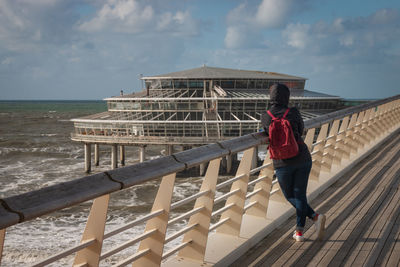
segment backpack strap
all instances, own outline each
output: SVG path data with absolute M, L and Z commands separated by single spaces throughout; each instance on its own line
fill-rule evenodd
M 290 110 L 289 107 L 284 114 L 282 118 L 285 119 Z
M 271 110 L 267 110 L 267 112 L 271 118 L 276 120 L 277 118 L 269 111 Z M 286 119 L 285 118 L 289 112 L 290 111 L 289 107 L 285 112 L 282 118 L 282 119 Z
M 278 119 L 269 111 L 271 110 L 267 110 L 268 115 L 273 119 Z

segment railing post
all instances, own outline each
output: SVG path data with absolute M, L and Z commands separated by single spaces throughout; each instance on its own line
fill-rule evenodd
M 384 135 L 388 130 L 390 123 L 387 116 L 388 108 L 389 107 L 388 104 L 383 104 L 378 107 L 379 115 L 378 120 L 380 125 L 382 129 L 381 131 L 381 135 Z
M 370 109 L 366 111 L 365 110 L 365 114 L 363 119 L 361 131 L 362 131 L 362 135 L 368 144 L 372 142 L 374 140 L 374 136 L 371 132 L 369 124 L 371 118 L 371 114 L 372 110 Z
M 379 112 L 377 108 L 373 108 L 372 110 L 371 108 L 371 113 L 370 120 L 368 126 L 370 130 L 371 135 L 372 135 L 374 140 L 376 140 L 380 135 L 382 130 L 380 128 L 378 122 L 378 118 Z
M 324 147 L 323 155 L 322 170 L 325 171 L 330 171 L 332 166 L 333 161 L 337 155 L 335 154 L 336 152 L 335 148 L 336 144 L 337 135 L 339 127 L 340 120 L 335 120 L 332 125 L 330 130 L 328 138 Z
M 96 198 L 93 202 L 88 219 L 82 238 L 81 243 L 88 240 L 95 238 L 96 242 L 88 247 L 78 252 L 75 257 L 74 261 L 74 265 L 81 265 L 86 263 L 89 266 L 98 266 L 101 253 L 102 246 L 105 226 L 106 221 L 109 199 L 110 195 L 109 194 Z
M 220 220 L 229 219 L 216 230 L 218 233 L 231 234 L 229 235 L 239 236 L 242 219 L 244 211 L 244 207 L 247 190 L 248 186 L 249 174 L 254 154 L 254 147 L 249 149 L 245 150 L 243 156 L 236 174 L 236 176 L 243 175 L 243 177 L 233 183 L 231 187 L 231 192 L 238 189 L 238 192 L 228 198 L 226 201 L 225 207 L 231 204 L 234 204 L 234 206 L 222 213 Z
M 209 193 L 198 198 L 195 203 L 194 209 L 204 207 L 203 210 L 196 214 L 191 216 L 187 225 L 191 225 L 198 224 L 195 228 L 184 235 L 183 242 L 187 242 L 192 239 L 192 243 L 179 251 L 178 256 L 201 261 L 204 261 L 204 259 L 211 218 L 214 202 L 216 187 L 220 165 L 221 158 L 211 160 L 208 166 L 207 171 L 200 189 L 200 192 L 206 191 L 210 191 Z
M 385 105 L 381 105 L 376 108 L 376 110 L 375 125 L 379 128 L 378 131 L 378 137 L 383 135 L 385 132 L 386 128 L 384 119 L 384 115 L 386 106 Z
M 1 264 L 2 254 L 4 246 L 5 239 L 6 229 L 0 229 L 0 266 Z
M 321 126 L 317 139 L 317 143 L 314 147 L 313 149 L 313 153 L 315 152 L 312 157 L 313 162 L 312 171 L 311 169 L 310 179 L 318 181 L 322 163 L 323 159 L 323 152 L 326 140 L 328 128 L 329 124 L 325 124 Z
M 350 120 L 347 131 L 346 130 L 345 147 L 345 154 L 350 156 L 348 157 L 350 157 L 351 153 L 355 153 L 357 152 L 357 148 L 356 143 L 354 140 L 354 136 L 355 126 L 357 119 L 357 113 L 356 113 L 354 114 L 353 114 Z
M 164 210 L 162 214 L 149 220 L 146 224 L 145 231 L 146 232 L 156 229 L 158 230 L 153 234 L 147 238 L 141 241 L 138 250 L 139 252 L 150 248 L 150 252 L 145 255 L 134 262 L 131 266 L 144 266 L 149 267 L 156 266 L 160 266 L 161 263 L 166 233 L 170 208 L 172 199 L 174 185 L 175 181 L 176 173 L 174 173 L 163 177 L 160 185 L 151 211 Z
M 394 102 L 391 102 L 391 112 L 390 110 L 391 118 L 391 125 L 390 130 L 392 130 L 396 125 L 399 120 L 398 103 Z
M 336 151 L 334 160 L 334 164 L 340 165 L 343 157 L 347 159 L 350 157 L 350 153 L 346 150 L 345 145 L 346 135 L 346 131 L 348 128 L 349 121 L 349 117 L 347 116 L 342 120 L 337 138 Z
M 377 121 L 378 115 L 379 114 L 377 109 L 376 108 L 372 108 L 374 109 L 371 109 L 371 114 L 368 126 L 369 127 L 369 131 L 372 136 L 373 136 L 373 140 L 376 140 L 380 135 L 381 130 L 379 129 Z
M 304 140 L 304 142 L 307 146 L 310 152 L 311 150 L 312 152 L 312 146 L 315 134 L 315 128 L 313 128 L 308 130 L 306 136 Z
M 253 206 L 246 211 L 246 214 L 266 218 L 267 214 L 268 207 L 271 189 L 272 187 L 272 182 L 274 171 L 273 164 L 272 166 L 272 161 L 270 158 L 269 151 L 267 151 L 265 159 L 262 166 L 269 164 L 269 166 L 261 170 L 259 174 L 258 178 L 267 177 L 256 183 L 254 187 L 253 191 L 261 190 L 249 199 L 249 203 L 256 202 L 258 203 Z
M 395 111 L 395 117 L 394 115 L 396 123 L 399 124 L 400 122 L 400 100 L 396 100 L 398 101 L 395 101 L 393 105 L 394 105 Z
M 365 112 L 366 111 L 359 112 L 356 124 L 354 128 L 354 134 L 353 139 L 356 144 L 357 149 L 357 153 L 361 148 L 365 147 L 366 139 L 363 135 L 362 130 L 362 123 L 364 118 Z

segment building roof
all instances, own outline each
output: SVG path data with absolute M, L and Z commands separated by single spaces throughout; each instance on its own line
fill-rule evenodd
M 212 67 L 207 66 L 203 65 L 202 67 L 196 68 L 175 72 L 159 75 L 142 77 L 143 80 L 156 79 L 164 78 L 165 79 L 219 79 L 279 79 L 302 80 L 306 80 L 306 78 L 273 72 L 254 71 L 248 70 L 233 69 Z

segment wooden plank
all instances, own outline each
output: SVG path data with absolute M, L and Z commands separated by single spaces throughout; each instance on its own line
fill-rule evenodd
M 358 255 L 356 259 L 354 260 L 354 264 L 364 264 L 364 262 L 372 261 L 375 262 L 378 255 L 380 251 L 383 247 L 384 242 L 387 238 L 389 232 L 385 233 L 385 227 L 391 227 L 390 220 L 387 220 L 392 217 L 394 211 L 398 205 L 400 199 L 400 195 L 396 187 L 399 182 L 395 177 L 399 172 L 399 168 L 393 170 L 392 175 L 394 184 L 389 186 L 390 192 L 388 192 L 386 197 L 387 201 L 384 202 L 381 209 L 374 219 L 365 235 L 364 234 L 365 241 L 358 243 L 362 245 L 361 250 L 367 251 L 371 252 L 366 257 L 363 255 Z
M 352 230 L 349 236 L 344 239 L 340 239 L 345 241 L 343 245 L 331 260 L 330 263 L 352 263 L 360 252 L 362 250 L 357 247 L 360 243 L 360 239 L 362 235 L 366 230 L 377 212 L 382 203 L 382 198 L 384 199 L 386 196 L 386 192 L 383 187 L 378 187 L 373 194 L 373 196 L 364 196 L 369 198 L 367 205 L 364 206 L 362 212 L 356 218 L 355 224 L 351 226 L 350 230 Z M 325 264 L 322 261 L 321 264 Z M 376 178 L 380 177 L 378 175 Z
M 400 241 L 399 243 L 400 237 L 399 224 L 400 222 L 398 222 L 397 227 L 398 231 L 396 232 L 398 233 L 396 239 L 395 238 L 396 243 L 395 243 L 390 255 L 390 256 L 386 264 L 386 266 L 399 266 L 400 262 Z
M 121 184 L 112 180 L 104 173 L 100 173 L 93 175 L 43 188 L 41 189 L 18 195 L 3 199 L 3 200 L 10 209 L 23 215 L 22 221 L 26 221 L 48 213 L 78 204 L 83 202 L 121 189 Z
M 386 241 L 382 250 L 381 250 L 376 262 L 375 263 L 376 266 L 392 266 L 392 265 L 388 265 L 389 260 L 390 261 L 392 262 L 397 259 L 397 263 L 400 259 L 400 207 L 398 207 L 396 212 L 395 213 L 397 217 L 395 219 L 394 217 L 389 221 L 394 224 L 393 225 L 391 230 Z
M 363 176 L 367 176 L 360 171 L 355 173 L 354 177 L 349 180 L 344 186 L 352 186 L 354 190 L 350 190 L 347 195 L 340 197 L 338 203 L 333 207 L 330 210 L 327 214 L 327 226 L 331 227 L 330 224 L 332 220 L 336 219 L 335 217 L 342 212 L 339 208 L 344 207 L 352 208 L 353 207 L 348 207 L 348 203 L 354 202 L 356 196 L 355 192 L 360 191 L 360 186 L 365 183 L 370 181 L 374 175 L 370 175 L 371 179 L 364 179 L 356 185 L 351 185 L 350 182 L 355 177 L 362 175 Z M 330 254 L 335 254 L 334 251 L 338 249 L 337 247 L 340 243 L 335 241 L 340 237 L 338 237 L 341 233 L 338 228 L 337 232 L 330 236 L 330 239 L 334 239 L 332 242 L 328 240 L 322 247 L 318 256 L 314 259 L 317 263 L 325 253 L 329 253 L 326 251 L 331 250 Z M 377 163 L 371 171 L 376 174 L 377 167 L 378 169 L 381 162 L 375 162 Z M 388 158 L 392 157 L 392 154 L 381 152 L 388 156 L 383 159 L 385 160 Z M 344 229 L 344 236 L 349 235 L 349 230 Z M 347 225 L 346 226 L 346 221 L 341 224 L 347 227 L 352 227 Z M 370 160 L 373 162 L 377 159 L 375 157 Z M 335 229 L 337 226 L 332 225 Z M 377 157 L 381 156 L 378 153 Z M 370 166 L 366 166 L 367 169 Z M 327 232 L 331 230 L 327 229 Z M 336 195 L 332 197 L 337 197 Z M 351 218 L 346 218 L 349 220 Z
M 281 257 L 289 258 L 287 257 L 296 258 L 294 257 L 295 251 L 288 249 L 286 249 L 286 254 L 285 256 L 285 252 Z M 353 190 L 352 190 L 346 195 L 351 196 L 355 195 L 354 193 L 359 190 L 358 187 L 356 187 L 352 186 Z M 283 264 L 284 262 L 286 266 L 288 263 L 286 260 L 282 259 L 278 259 L 278 264 Z M 344 203 L 346 198 L 340 197 L 340 202 L 338 206 L 340 207 L 344 205 L 341 205 Z M 353 179 L 359 177 L 360 173 L 358 172 L 357 171 L 353 177 Z M 332 217 L 328 216 L 328 219 L 327 226 L 329 226 L 329 219 Z M 307 237 L 308 234 L 307 230 L 305 233 L 306 237 Z M 264 264 L 268 265 L 269 262 L 264 262 Z M 348 185 L 350 182 L 350 181 L 346 183 L 348 187 Z M 378 172 L 376 171 L 373 173 L 375 174 Z M 390 155 L 387 156 L 390 157 Z M 375 167 L 378 168 L 380 167 Z M 366 180 L 361 180 L 364 181 Z M 371 170 L 370 168 L 369 170 Z M 333 217 L 332 218 L 333 220 Z
M 246 265 L 251 266 L 294 265 L 324 266 L 337 263 L 341 264 L 345 263 L 341 258 L 339 262 L 340 254 L 346 256 L 350 249 L 354 248 L 354 243 L 363 232 L 354 232 L 355 227 L 364 223 L 363 219 L 367 214 L 378 210 L 375 200 L 383 197 L 387 183 L 390 184 L 392 178 L 389 174 L 394 170 L 389 168 L 392 165 L 397 165 L 397 159 L 400 158 L 399 149 L 400 147 L 399 136 L 386 143 L 384 147 L 364 159 L 361 169 L 355 170 L 350 174 L 350 178 L 343 177 L 344 181 L 338 181 L 339 189 L 334 186 L 326 191 L 327 194 L 325 200 L 321 201 L 319 208 L 327 215 L 327 235 L 330 238 L 322 242 L 313 242 L 295 243 L 290 238 L 293 232 L 294 227 L 285 226 L 286 233 L 281 229 L 279 234 L 274 237 L 278 239 L 277 243 L 268 243 L 264 251 L 259 247 L 257 257 L 251 256 L 253 260 L 250 264 L 248 260 Z M 313 230 L 308 230 L 308 226 L 306 226 L 305 237 L 312 241 Z M 294 225 L 295 221 L 293 217 L 290 224 Z M 351 237 L 349 241 L 341 238 Z M 374 190 L 378 183 L 378 189 L 375 193 Z M 240 261 L 237 261 L 236 266 L 240 266 Z M 364 231 L 367 226 L 362 226 Z M 356 193 L 361 191 L 361 195 Z
M 211 144 L 192 149 L 183 151 L 178 153 L 175 153 L 174 156 L 179 162 L 186 164 L 186 168 L 190 168 L 217 158 L 220 158 L 229 154 L 229 150 L 221 148 L 218 144 Z
M 0 224 L 0 229 L 4 229 L 7 228 L 7 227 L 18 223 L 20 219 L 20 216 L 17 214 L 9 211 L 5 209 L 5 208 L 1 202 L 1 199 L 0 202 L 0 219 L 1 217 Z
M 122 184 L 123 184 L 123 188 L 127 188 L 131 186 L 143 183 L 143 182 L 162 177 L 174 173 L 181 171 L 185 169 L 185 164 L 177 161 L 172 155 L 163 157 L 122 168 L 119 168 L 108 172 L 112 179 Z M 157 168 L 153 167 L 157 165 Z
M 386 191 L 383 192 L 381 199 L 376 200 L 373 207 L 369 210 L 370 214 L 373 214 L 371 221 L 366 222 L 362 222 L 363 231 L 354 239 L 354 245 L 351 250 L 351 253 L 346 260 L 346 264 L 355 265 L 362 265 L 368 257 L 373 246 L 374 235 L 380 229 L 376 229 L 377 224 L 377 220 L 374 218 L 378 218 L 382 216 L 382 210 L 386 211 L 384 203 L 385 204 L 387 198 L 391 198 L 391 196 L 387 197 Z M 394 195 L 389 193 L 388 195 Z M 376 203 L 378 201 L 381 203 Z
M 348 246 L 347 247 L 349 246 L 344 243 L 346 242 L 340 243 L 342 242 L 337 242 L 337 240 L 346 240 L 345 238 L 351 234 L 354 228 L 354 226 L 356 226 L 357 221 L 355 220 L 353 224 L 346 227 L 350 227 L 350 229 L 346 230 L 345 230 L 337 237 L 331 236 L 331 239 L 333 239 L 331 246 L 328 250 L 330 250 L 330 252 L 324 254 L 331 254 L 326 256 L 329 256 L 325 258 L 324 262 L 320 262 L 321 266 L 323 266 L 329 263 L 332 256 L 336 255 L 337 253 L 338 248 L 342 246 L 344 247 Z M 370 196 L 369 196 L 372 200 L 371 199 L 372 203 L 374 201 L 372 197 Z M 322 250 L 327 247 L 322 247 L 321 250 L 322 252 Z M 377 162 L 378 167 L 380 165 L 379 163 L 381 162 Z M 339 230 L 336 234 L 336 235 L 340 233 L 340 231 Z M 330 258 L 329 260 L 326 258 Z M 311 264 L 312 266 L 312 262 L 310 262 Z M 317 263 L 319 262 L 315 262 L 313 263 Z M 394 151 L 396 150 L 391 150 Z M 328 219 L 329 221 L 329 216 Z
M 228 140 L 220 142 L 216 142 L 224 148 L 229 150 L 231 154 L 243 151 L 255 146 L 261 145 L 261 144 L 265 143 L 266 136 L 265 133 L 258 133 L 260 134 L 251 135 L 251 134 Z M 256 136 L 259 135 L 256 139 L 255 135 Z M 261 134 L 261 138 L 259 138 L 260 136 Z
M 375 266 L 377 262 L 382 258 L 384 258 L 388 251 L 384 249 L 387 243 L 389 245 L 397 242 L 389 237 L 393 234 L 392 233 L 394 228 L 395 222 L 399 217 L 400 209 L 399 203 L 400 195 L 400 191 L 396 190 L 395 196 L 392 200 L 391 205 L 391 213 L 388 217 L 382 216 L 381 219 L 381 223 L 384 222 L 384 225 L 376 238 L 375 245 L 370 249 L 370 254 L 366 260 L 366 264 L 364 265 L 371 266 Z

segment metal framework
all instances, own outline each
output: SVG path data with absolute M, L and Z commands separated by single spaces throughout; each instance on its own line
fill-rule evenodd
M 291 105 L 299 108 L 306 119 L 339 109 L 340 98 L 315 92 L 304 90 L 305 78 L 274 73 L 205 67 L 157 76 L 143 77 L 147 88 L 143 91 L 135 94 L 106 98 L 108 111 L 73 120 L 75 129 L 71 140 L 89 143 L 114 143 L 131 145 L 140 144 L 173 144 L 200 145 L 228 139 L 259 131 L 261 114 L 268 108 L 269 101 L 268 86 L 276 82 L 286 83 L 291 89 Z

